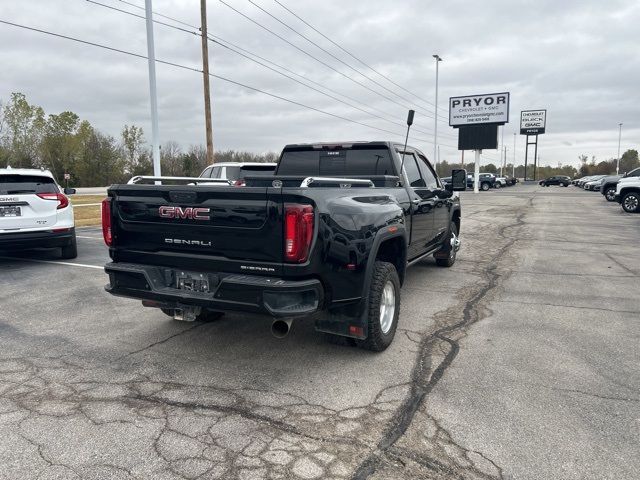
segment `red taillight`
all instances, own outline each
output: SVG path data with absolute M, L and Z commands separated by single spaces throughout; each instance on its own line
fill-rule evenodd
M 57 209 L 61 209 L 66 208 L 69 204 L 69 200 L 64 194 L 60 193 L 40 193 L 36 195 L 42 199 L 49 200 L 54 200 L 58 201 Z
M 107 198 L 102 201 L 101 211 L 102 215 L 102 229 L 104 241 L 107 246 L 111 246 L 112 244 L 111 216 L 110 200 L 111 199 Z
M 234 186 L 244 186 L 246 185 L 246 181 L 243 179 L 239 179 L 234 182 Z
M 301 263 L 307 260 L 313 236 L 314 222 L 314 213 L 312 205 L 292 204 L 285 204 L 285 241 L 284 243 L 285 257 L 286 262 Z

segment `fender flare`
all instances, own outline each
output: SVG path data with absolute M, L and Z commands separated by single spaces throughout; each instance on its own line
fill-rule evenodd
M 394 232 L 389 231 L 389 227 L 385 227 L 381 228 L 377 233 L 374 239 L 373 244 L 368 256 L 362 291 L 362 300 L 364 301 L 368 299 L 368 293 L 371 282 L 371 278 L 376 258 L 381 244 L 385 241 L 396 238 L 401 238 L 404 242 L 404 258 L 401 260 L 406 267 L 407 250 L 408 244 L 408 234 L 405 225 L 392 225 L 391 227 L 398 227 Z

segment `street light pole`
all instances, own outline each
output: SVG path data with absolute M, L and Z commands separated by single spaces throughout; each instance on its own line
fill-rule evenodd
M 152 132 L 152 152 L 154 176 L 161 176 L 160 153 L 158 125 L 157 93 L 156 86 L 155 56 L 153 27 L 152 0 L 145 0 L 146 28 L 147 40 L 148 62 L 151 114 Z
M 616 175 L 620 174 L 619 173 L 620 159 L 620 155 L 621 135 L 621 131 L 623 123 L 619 123 L 619 134 L 618 149 L 617 160 L 616 171 Z
M 438 117 L 438 87 L 439 67 L 439 63 L 443 59 L 438 55 L 434 53 L 433 58 L 435 59 L 436 73 L 435 96 L 435 104 L 434 127 L 434 156 L 433 154 L 434 161 L 436 160 L 437 150 L 437 139 Z

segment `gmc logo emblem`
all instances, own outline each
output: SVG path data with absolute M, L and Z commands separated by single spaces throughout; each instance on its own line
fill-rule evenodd
M 178 219 L 186 219 L 202 221 L 210 221 L 210 208 L 179 207 L 169 206 L 160 206 L 158 210 L 159 215 L 161 218 Z

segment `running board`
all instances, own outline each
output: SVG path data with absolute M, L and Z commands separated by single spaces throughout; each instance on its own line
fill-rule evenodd
M 411 266 L 428 256 L 431 255 L 438 250 L 439 250 L 440 246 L 437 246 L 428 251 L 427 252 L 412 260 L 407 263 L 407 267 Z

